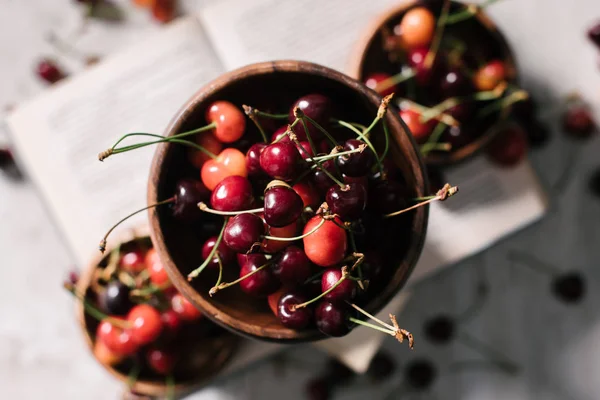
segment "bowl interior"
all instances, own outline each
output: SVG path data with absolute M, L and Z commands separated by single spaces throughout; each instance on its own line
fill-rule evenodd
M 496 59 L 503 60 L 506 67 L 508 83 L 516 83 L 517 75 L 514 57 L 505 38 L 495 25 L 481 10 L 475 17 L 446 27 L 444 33 L 460 39 L 473 57 L 466 59 L 474 64 L 481 64 L 481 60 L 491 60 Z M 400 70 L 399 63 L 391 61 L 384 47 L 384 31 L 393 32 L 394 27 L 399 24 L 406 12 L 412 8 L 419 5 L 419 1 L 408 1 L 384 14 L 370 26 L 357 47 L 350 74 L 362 82 L 372 73 L 383 72 L 392 75 L 397 74 Z M 504 120 L 508 114 L 510 109 L 506 108 L 503 113 L 493 115 L 480 122 L 477 127 L 480 134 L 474 141 L 465 146 L 447 153 L 430 152 L 425 159 L 427 165 L 440 165 L 453 164 L 464 160 L 475 154 L 489 143 L 498 130 L 498 123 Z M 452 14 L 465 8 L 465 3 L 452 1 L 450 9 Z M 429 8 L 438 18 L 442 6 Z
M 375 93 L 349 77 L 324 67 L 295 61 L 280 61 L 252 65 L 225 75 L 203 88 L 186 104 L 167 130 L 166 135 L 172 135 L 205 125 L 204 113 L 208 105 L 214 100 L 227 100 L 240 107 L 244 104 L 275 113 L 287 113 L 291 104 L 300 96 L 310 93 L 321 93 L 330 97 L 335 105 L 333 115 L 337 118 L 369 125 L 375 116 L 381 99 Z M 316 329 L 297 331 L 283 327 L 269 309 L 266 299 L 257 299 L 244 294 L 236 285 L 209 297 L 208 292 L 216 281 L 217 273 L 207 270 L 190 283 L 186 278 L 187 274 L 202 263 L 201 248 L 206 238 L 217 234 L 221 227 L 223 219 L 207 215 L 197 224 L 185 225 L 173 218 L 168 208 L 158 208 L 150 211 L 152 239 L 173 282 L 188 299 L 216 322 L 239 333 L 261 339 L 279 341 L 303 341 L 319 339 L 323 337 Z M 399 251 L 386 257 L 386 265 L 390 266 L 384 286 L 372 289 L 377 295 L 366 301 L 366 308 L 372 312 L 379 310 L 397 292 L 408 277 L 420 253 L 426 229 L 427 209 L 423 208 L 397 221 L 394 242 Z M 157 149 L 149 184 L 148 202 L 171 197 L 178 180 L 185 177 L 199 178 L 199 172 L 187 162 L 186 149 L 178 145 L 164 144 Z M 393 138 L 391 150 L 400 172 L 399 180 L 405 183 L 411 195 L 422 196 L 426 191 L 426 179 L 413 141 L 396 113 L 388 113 L 386 120 Z M 259 138 L 254 127 L 248 123 L 247 142 L 239 145 L 242 151 Z M 224 270 L 224 281 L 239 278 L 239 268 L 235 266 Z M 286 119 L 278 125 L 288 124 Z

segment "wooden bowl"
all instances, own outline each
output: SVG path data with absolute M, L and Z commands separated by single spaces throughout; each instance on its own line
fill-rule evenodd
M 420 4 L 420 0 L 409 0 L 387 11 L 372 22 L 361 37 L 352 54 L 348 70 L 349 75 L 364 83 L 367 76 L 375 72 L 384 72 L 393 75 L 399 72 L 398 64 L 391 63 L 383 48 L 382 29 L 391 29 L 400 22 L 405 13 L 411 8 Z M 459 34 L 463 32 L 462 38 L 470 48 L 469 42 L 473 40 L 486 44 L 485 49 L 478 45 L 480 51 L 485 51 L 486 59 L 499 59 L 504 61 L 507 73 L 507 83 L 517 83 L 517 70 L 515 60 L 511 50 L 504 36 L 492 21 L 484 12 L 480 11 L 468 21 L 463 21 L 451 27 Z M 467 145 L 447 154 L 431 152 L 425 158 L 425 163 L 429 165 L 442 166 L 455 164 L 469 159 L 488 146 L 496 134 L 501 131 L 510 112 L 509 106 L 499 116 L 496 120 L 489 123 L 483 134 Z M 451 12 L 455 12 L 467 3 L 451 1 Z
M 170 136 L 205 124 L 204 116 L 207 105 L 216 100 L 227 100 L 239 106 L 246 104 L 260 108 L 263 101 L 276 100 L 280 108 L 277 112 L 286 111 L 297 98 L 308 93 L 318 92 L 328 95 L 341 110 L 341 118 L 347 117 L 351 120 L 368 124 L 375 116 L 382 97 L 355 80 L 337 71 L 311 63 L 296 61 L 275 61 L 250 65 L 225 74 L 203 87 L 184 105 L 166 130 L 165 136 Z M 300 331 L 284 328 L 270 310 L 265 299 L 255 299 L 242 292 L 237 285 L 220 292 L 211 298 L 208 292 L 215 282 L 217 274 L 207 270 L 190 283 L 186 278 L 187 274 L 201 264 L 201 247 L 205 239 L 199 231 L 203 228 L 188 227 L 174 219 L 167 208 L 157 208 L 149 212 L 152 241 L 172 281 L 179 291 L 215 322 L 242 335 L 275 342 L 297 342 L 318 340 L 325 337 L 315 328 Z M 406 225 L 399 234 L 399 246 L 404 252 L 386 283 L 378 295 L 367 302 L 365 308 L 372 313 L 379 311 L 401 288 L 409 276 L 421 252 L 426 232 L 428 208 L 420 208 L 410 216 Z M 199 172 L 188 167 L 183 147 L 166 143 L 157 147 L 149 179 L 148 203 L 173 196 L 176 182 L 181 178 L 191 176 L 198 179 Z M 427 193 L 427 182 L 420 156 L 413 140 L 397 113 L 387 113 L 386 119 L 393 139 L 391 149 L 411 193 L 419 197 Z M 238 277 L 238 271 L 230 271 L 230 281 Z
M 237 348 L 239 338 L 205 320 L 206 329 L 199 330 L 198 335 L 204 335 L 205 337 L 193 342 L 193 348 L 188 352 L 194 356 L 178 361 L 186 364 L 183 373 L 184 377 L 179 381 L 175 375 L 176 382 L 174 386 L 175 395 L 180 395 L 191 392 L 209 382 L 229 361 Z M 125 393 L 132 391 L 140 395 L 156 397 L 164 397 L 168 390 L 165 380 L 142 370 L 141 374 L 132 387 L 126 389 Z M 94 258 L 77 283 L 76 288 L 78 293 L 85 293 L 87 297 L 93 295 L 92 284 L 97 269 L 106 267 L 111 248 L 104 255 Z M 95 335 L 98 324 L 98 321 L 86 313 L 81 301 L 76 302 L 76 315 L 81 327 L 90 351 L 94 354 Z M 101 362 L 102 366 L 113 376 L 126 385 L 128 384 L 128 372 L 132 366 L 126 362 L 113 366 Z M 135 241 L 145 240 L 150 248 L 151 242 L 147 235 L 122 242 L 123 247 Z

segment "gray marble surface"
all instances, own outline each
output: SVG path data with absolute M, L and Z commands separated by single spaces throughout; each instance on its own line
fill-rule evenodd
M 571 90 L 580 90 L 595 106 L 596 116 L 600 118 L 600 71 L 597 53 L 584 36 L 586 27 L 600 17 L 599 0 L 504 0 L 489 11 L 504 30 L 515 51 L 523 74 L 523 83 L 542 104 L 542 116 L 552 131 L 552 142 L 531 154 L 532 162 L 549 189 L 551 205 L 548 215 L 541 221 L 492 248 L 421 283 L 399 319 L 419 337 L 423 337 L 424 320 L 439 314 L 459 315 L 473 303 L 481 280 L 488 282 L 488 294 L 475 316 L 459 325 L 462 338 L 468 336 L 485 342 L 497 353 L 518 366 L 518 373 L 508 374 L 493 368 L 460 368 L 460 362 L 482 358 L 464 339 L 437 346 L 421 339 L 417 350 L 411 352 L 389 340 L 384 344 L 400 366 L 392 378 L 376 385 L 361 377 L 335 395 L 341 399 L 377 398 L 452 399 L 482 400 L 547 399 L 591 400 L 600 398 L 600 316 L 597 305 L 600 300 L 600 228 L 600 201 L 589 194 L 587 186 L 590 173 L 600 166 L 600 138 L 578 143 L 564 138 L 559 126 L 560 99 Z M 29 182 L 17 182 L 0 177 L 0 263 L 3 273 L 0 285 L 0 399 L 115 399 L 122 389 L 95 362 L 85 349 L 73 316 L 73 302 L 62 290 L 59 283 L 71 267 L 71 260 L 43 204 Z M 35 59 L 55 53 L 43 38 L 50 31 L 65 35 L 77 29 L 80 11 L 68 0 L 0 0 L 0 107 L 29 98 L 45 88 L 31 73 Z M 324 356 L 313 349 L 298 346 L 276 360 L 267 361 L 220 381 L 190 397 L 197 399 L 302 399 L 305 381 L 324 363 Z M 146 13 L 135 11 L 126 0 L 117 2 L 126 10 L 127 22 L 117 25 L 94 23 L 76 43 L 77 48 L 105 55 L 144 37 L 148 32 L 158 29 Z M 554 266 L 559 271 L 580 270 L 586 278 L 587 289 L 583 302 L 572 306 L 559 302 L 550 291 L 552 277 L 510 262 L 506 255 L 513 250 L 523 250 Z M 404 393 L 402 368 L 418 358 L 430 360 L 439 371 L 433 386 L 423 393 Z M 60 56 L 60 60 L 73 71 L 82 68 L 79 61 Z M 573 167 L 564 186 L 553 189 L 572 160 Z M 206 1 L 182 1 L 185 10 L 198 10 Z

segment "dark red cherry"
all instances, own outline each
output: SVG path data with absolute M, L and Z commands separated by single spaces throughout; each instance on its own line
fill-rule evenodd
M 163 331 L 168 334 L 172 336 L 176 334 L 179 330 L 182 324 L 182 320 L 179 316 L 179 314 L 172 309 L 169 309 L 161 313 L 161 319 L 163 327 Z
M 147 304 L 139 304 L 132 308 L 127 315 L 127 321 L 132 325 L 129 329 L 131 332 L 132 340 L 139 345 L 142 346 L 150 343 L 157 339 L 162 330 L 162 322 L 160 313 L 153 307 Z
M 243 177 L 234 175 L 225 178 L 216 186 L 211 196 L 211 205 L 215 210 L 224 211 L 240 211 L 250 209 L 254 200 L 252 190 L 252 186 L 249 180 Z
M 184 178 L 177 183 L 175 193 L 175 201 L 172 207 L 172 212 L 174 217 L 182 221 L 194 221 L 199 219 L 204 213 L 196 206 L 200 202 L 206 201 L 210 196 L 210 192 L 201 181 Z
M 286 185 L 276 185 L 266 189 L 264 196 L 264 219 L 267 224 L 274 227 L 281 227 L 286 226 L 297 220 L 302 212 L 303 206 L 302 198 L 290 187 Z
M 228 248 L 238 253 L 245 253 L 249 251 L 256 242 L 260 245 L 263 235 L 265 234 L 265 228 L 262 220 L 258 215 L 247 213 L 242 213 L 230 219 L 225 229 L 223 239 Z
M 101 303 L 109 314 L 114 315 L 125 315 L 131 308 L 133 304 L 130 299 L 130 288 L 118 280 L 114 280 L 108 283 L 102 297 Z
M 451 107 L 444 112 L 451 116 L 461 123 L 469 122 L 474 115 L 475 110 L 473 104 L 469 102 L 463 102 Z
M 405 375 L 407 383 L 414 389 L 420 391 L 426 389 L 432 385 L 436 378 L 437 372 L 433 364 L 426 360 L 419 360 L 412 360 L 405 368 Z
M 287 125 L 286 125 L 279 128 L 272 134 L 271 139 L 271 143 L 272 143 L 276 141 L 287 142 L 291 142 L 291 141 L 288 135 L 284 135 L 284 134 L 287 130 Z
M 523 129 L 517 126 L 512 126 L 499 133 L 498 137 L 493 140 L 487 151 L 488 157 L 496 164 L 502 166 L 510 167 L 515 165 L 525 158 L 527 151 L 527 138 Z
M 576 105 L 569 107 L 563 116 L 563 128 L 570 136 L 578 138 L 586 138 L 596 131 L 597 127 L 590 110 L 587 105 L 581 104 L 583 105 Z
M 47 82 L 51 84 L 55 83 L 65 77 L 65 75 L 54 61 L 49 59 L 43 59 L 38 62 L 37 68 L 37 72 L 38 76 Z
M 583 276 L 576 272 L 569 272 L 571 273 L 566 273 L 555 278 L 552 283 L 552 290 L 555 295 L 564 302 L 573 304 L 579 302 L 584 297 L 586 285 Z
M 382 381 L 391 376 L 394 372 L 396 368 L 396 364 L 392 356 L 386 352 L 379 351 L 374 357 L 369 365 L 367 372 L 367 375 L 370 379 L 374 383 Z
M 353 220 L 359 218 L 365 209 L 367 201 L 367 193 L 364 185 L 360 183 L 348 183 L 342 189 L 339 185 L 335 184 L 328 190 L 326 197 L 326 201 L 330 209 L 333 213 L 338 215 L 344 220 Z
M 322 301 L 317 306 L 315 310 L 315 320 L 318 330 L 329 336 L 336 337 L 344 336 L 350 331 L 348 317 L 349 316 L 347 307 L 343 304 L 336 304 L 326 301 Z
M 260 165 L 260 155 L 263 150 L 267 145 L 264 143 L 254 143 L 249 149 L 246 154 L 246 165 L 249 176 L 258 176 L 264 174 L 264 173 Z
M 451 68 L 443 74 L 439 85 L 439 89 L 442 96 L 444 98 L 463 96 L 469 94 L 473 90 L 471 86 L 471 82 L 465 76 L 460 69 L 455 68 Z
M 315 155 L 312 150 L 308 141 L 302 141 L 295 145 L 299 153 L 303 159 L 314 157 Z
M 294 143 L 290 142 L 278 142 L 267 146 L 262 152 L 260 158 L 260 164 L 262 169 L 270 176 L 276 179 L 280 179 L 285 181 L 289 181 L 295 178 L 301 170 L 304 162 Z
M 382 96 L 386 96 L 393 93 L 396 93 L 396 95 L 399 95 L 398 90 L 398 85 L 392 85 L 386 88 L 378 87 L 381 83 L 381 82 L 385 81 L 391 77 L 391 75 L 384 73 L 374 73 L 370 75 L 365 79 L 365 85 L 369 88 L 377 92 Z
M 291 287 L 302 285 L 311 275 L 311 264 L 303 250 L 295 246 L 292 245 L 285 248 L 282 252 L 278 254 L 272 267 L 273 272 L 277 278 L 281 281 L 283 285 Z
M 244 279 L 239 283 L 241 290 L 248 294 L 257 297 L 265 297 L 277 291 L 280 287 L 280 283 L 273 273 L 270 267 L 266 267 Z M 240 278 L 254 271 L 268 262 L 265 256 L 261 254 L 257 254 L 255 255 L 249 255 L 240 270 L 239 278 Z
M 598 49 L 600 49 L 600 23 L 596 23 L 595 25 L 588 30 L 588 38 L 595 44 Z
M 291 292 L 283 295 L 280 299 L 278 305 L 278 313 L 277 315 L 280 321 L 285 327 L 298 330 L 307 327 L 311 321 L 312 315 L 313 314 L 312 310 L 309 306 L 292 310 L 290 306 L 301 304 L 309 300 L 303 294 L 295 292 Z
M 416 74 L 415 78 L 420 85 L 427 85 L 430 81 L 434 73 L 434 68 L 427 68 L 425 65 L 425 59 L 429 50 L 426 46 L 423 48 L 417 48 L 410 51 L 408 57 L 408 61 L 410 66 L 414 69 Z
M 165 349 L 157 348 L 150 348 L 146 354 L 146 358 L 147 362 L 151 369 L 160 374 L 165 375 L 172 371 L 175 365 L 176 359 L 175 354 L 171 351 Z
M 4 169 L 13 165 L 14 165 L 14 158 L 10 149 L 8 148 L 0 148 L 0 169 Z
M 370 187 L 369 199 L 369 208 L 382 214 L 386 214 L 406 208 L 410 197 L 407 192 L 405 187 L 396 181 L 386 180 L 378 182 Z
M 291 106 L 288 119 L 290 123 L 293 123 L 295 116 L 293 111 L 296 106 L 304 112 L 304 114 L 312 119 L 320 125 L 325 128 L 330 121 L 332 109 L 332 103 L 330 99 L 324 95 L 313 93 L 301 97 Z M 322 136 L 322 132 L 311 123 L 306 121 L 307 128 L 309 133 L 314 140 Z M 303 127 L 301 123 L 298 123 L 293 129 L 299 140 L 306 140 L 306 135 Z
M 471 127 L 467 125 L 460 125 L 458 126 L 451 126 L 446 129 L 443 133 L 440 141 L 443 143 L 448 143 L 452 146 L 451 149 L 456 150 L 465 146 L 472 142 L 474 139 L 473 135 L 473 131 Z
M 337 157 L 337 164 L 341 172 L 346 175 L 354 177 L 364 176 L 369 172 L 375 161 L 375 155 L 370 148 L 366 148 L 361 152 Z M 348 151 L 355 150 L 366 143 L 356 139 L 349 139 L 344 144 L 343 151 Z
M 453 339 L 456 331 L 456 325 L 453 319 L 448 316 L 444 315 L 440 315 L 429 320 L 425 322 L 424 331 L 425 336 L 432 342 L 438 344 L 443 344 L 447 343 Z
M 350 279 L 346 278 L 333 290 L 325 295 L 324 299 L 334 303 L 342 303 L 351 300 L 356 294 L 356 282 Z M 337 284 L 342 277 L 342 272 L 340 268 L 334 267 L 326 270 L 322 277 L 321 284 L 322 293 L 329 290 Z
M 221 241 L 218 247 L 215 255 L 211 261 L 208 265 L 208 268 L 219 268 L 218 260 L 216 256 L 218 255 L 221 260 L 221 262 L 224 266 L 231 263 L 235 260 L 236 253 L 230 248 L 227 245 L 224 241 Z M 206 241 L 203 245 L 201 253 L 203 260 L 206 260 L 215 245 L 218 237 L 214 236 L 206 240 Z
M 139 249 L 133 249 L 124 253 L 121 257 L 119 265 L 124 270 L 128 272 L 136 274 L 146 269 L 145 256 L 142 250 L 138 248 Z
M 312 180 L 316 187 L 321 193 L 325 194 L 334 183 L 334 181 L 324 172 L 317 167 L 312 174 Z M 337 176 L 337 171 L 333 160 L 328 160 L 322 163 L 322 168 L 327 170 L 331 174 L 334 176 Z

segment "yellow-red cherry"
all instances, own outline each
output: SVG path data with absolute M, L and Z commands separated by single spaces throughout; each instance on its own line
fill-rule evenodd
M 202 181 L 207 188 L 212 191 L 222 180 L 229 176 L 238 175 L 246 178 L 247 174 L 246 159 L 244 153 L 234 148 L 226 148 L 218 155 L 216 159 L 211 159 L 205 162 L 201 170 L 201 177 Z
M 150 343 L 157 339 L 162 330 L 161 314 L 153 307 L 147 304 L 139 304 L 131 309 L 127 317 L 127 321 L 131 324 L 130 333 L 131 331 L 132 340 L 139 345 L 142 346 Z
M 213 122 L 217 124 L 216 128 L 214 129 L 215 135 L 222 143 L 232 143 L 238 140 L 243 136 L 246 124 L 245 117 L 241 110 L 231 103 L 226 101 L 216 101 L 210 105 L 206 113 L 206 120 L 211 123 Z
M 434 37 L 436 24 L 435 16 L 426 7 L 416 7 L 409 10 L 403 17 L 399 25 L 394 28 L 394 32 L 400 36 L 402 43 L 406 48 L 410 49 L 423 46 L 428 46 Z
M 504 63 L 499 60 L 493 60 L 477 70 L 473 77 L 473 81 L 476 88 L 481 91 L 486 91 L 493 90 L 498 84 L 506 79 L 506 69 Z
M 435 127 L 435 120 L 430 120 L 424 123 L 420 121 L 421 115 L 417 112 L 410 109 L 400 110 L 400 115 L 403 121 L 407 126 L 409 130 L 415 139 L 417 143 L 422 144 L 426 142 Z
M 99 323 L 96 333 L 96 340 L 102 342 L 107 348 L 109 350 L 117 355 L 126 356 L 133 354 L 138 350 L 138 344 L 133 339 L 132 332 L 112 324 L 110 321 L 105 319 Z M 112 318 L 124 321 L 124 319 L 117 317 L 112 317 Z
M 323 267 L 327 267 L 339 263 L 345 257 L 347 250 L 347 237 L 345 229 L 341 227 L 344 222 L 336 216 L 335 221 L 327 220 L 313 233 L 303 238 L 305 252 L 307 256 L 313 263 Z M 306 234 L 314 229 L 321 223 L 322 216 L 315 216 L 307 222 L 304 228 L 303 234 Z
M 223 147 L 222 141 L 221 143 L 212 131 L 204 132 L 197 135 L 195 140 L 197 144 L 213 154 L 218 154 L 222 151 Z M 201 169 L 206 161 L 212 159 L 207 154 L 194 148 L 189 148 L 189 160 L 196 168 Z
M 187 321 L 192 321 L 200 319 L 202 315 L 188 300 L 179 293 L 176 293 L 171 299 L 171 306 L 173 310 L 182 320 Z

